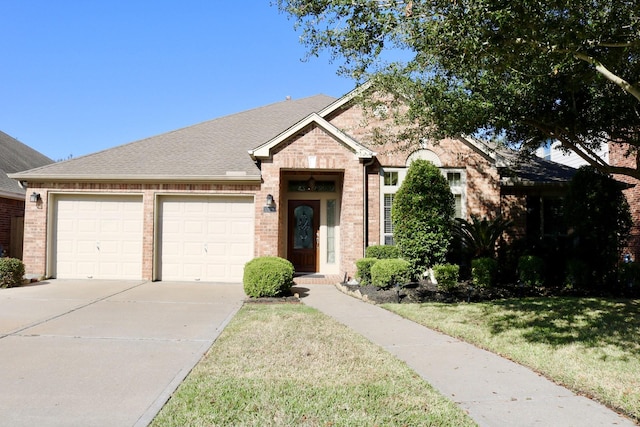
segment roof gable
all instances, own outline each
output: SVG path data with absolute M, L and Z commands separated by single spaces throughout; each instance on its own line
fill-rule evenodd
M 312 125 L 319 127 L 332 136 L 341 143 L 353 151 L 358 158 L 366 159 L 370 159 L 375 156 L 375 153 L 346 134 L 316 113 L 312 113 L 305 118 L 272 139 L 254 149 L 248 151 L 252 158 L 257 159 L 263 159 L 271 157 L 272 152 L 275 148 L 306 127 Z

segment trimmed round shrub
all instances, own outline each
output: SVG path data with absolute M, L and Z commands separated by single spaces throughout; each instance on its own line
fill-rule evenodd
M 361 285 L 366 285 L 371 284 L 371 269 L 374 264 L 378 261 L 378 258 L 372 258 L 366 257 L 368 258 L 362 258 L 356 261 L 356 265 L 357 269 L 356 273 L 356 277 L 359 281 Z
M 386 259 L 378 260 L 371 268 L 371 284 L 378 287 L 384 288 L 398 284 L 405 284 L 409 282 L 411 277 L 410 270 L 410 264 L 408 261 L 397 258 L 395 259 Z
M 453 264 L 438 264 L 433 267 L 433 273 L 436 280 L 438 288 L 442 291 L 449 291 L 455 288 L 457 285 L 459 277 L 459 265 Z
M 367 258 L 388 259 L 396 258 L 400 258 L 400 252 L 398 247 L 394 245 L 374 245 L 366 248 L 365 255 Z
M 23 282 L 23 278 L 25 273 L 25 268 L 23 263 L 21 260 L 14 258 L 8 258 L 0 258 L 0 288 L 5 288 L 21 286 Z
M 245 293 L 250 297 L 273 297 L 289 292 L 293 284 L 294 268 L 291 262 L 283 258 L 271 256 L 257 257 L 245 264 L 243 279 L 244 289 Z
M 494 282 L 498 265 L 496 259 L 485 257 L 483 258 L 479 258 L 472 260 L 472 282 L 475 286 L 484 288 L 492 286 Z
M 520 283 L 521 283 L 527 286 L 540 286 L 544 284 L 544 263 L 543 259 L 537 256 L 530 255 L 520 256 L 518 263 L 518 276 Z

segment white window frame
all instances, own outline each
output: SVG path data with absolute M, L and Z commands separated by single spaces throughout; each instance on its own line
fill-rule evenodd
M 395 194 L 397 192 L 405 178 L 408 168 L 381 168 L 380 173 L 380 244 L 386 244 L 386 238 L 391 237 L 393 240 L 393 229 L 391 233 L 385 232 L 385 194 Z M 467 172 L 465 168 L 457 168 L 439 167 L 440 171 L 444 177 L 449 182 L 447 173 L 460 173 L 460 181 L 459 185 L 450 185 L 451 192 L 454 196 L 458 195 L 461 196 L 461 214 L 460 218 L 466 219 L 467 215 Z M 398 177 L 397 185 L 385 185 L 385 172 L 398 172 Z
M 381 168 L 380 175 L 380 244 L 384 245 L 387 237 L 393 238 L 393 229 L 391 233 L 385 233 L 385 208 L 384 204 L 385 194 L 395 194 L 406 177 L 407 168 Z M 385 185 L 385 172 L 397 172 L 398 178 L 397 185 Z
M 462 168 L 445 168 L 439 168 L 445 178 L 449 183 L 448 174 L 451 173 L 460 173 L 460 185 L 450 185 L 451 191 L 454 196 L 459 195 L 461 196 L 461 214 L 458 218 L 467 219 L 467 190 L 466 192 L 467 184 L 467 174 L 466 169 Z

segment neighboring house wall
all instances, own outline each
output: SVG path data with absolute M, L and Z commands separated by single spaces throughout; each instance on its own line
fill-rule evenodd
M 536 150 L 536 155 L 541 158 L 576 168 L 589 164 L 573 151 L 566 152 L 560 149 L 562 144 L 558 141 L 550 142 Z M 607 163 L 609 162 L 609 149 L 606 145 L 595 151 L 595 153 Z
M 15 229 L 12 236 L 12 224 L 15 224 L 17 218 L 24 218 L 24 212 L 25 204 L 24 200 L 20 200 L 5 198 L 0 198 L 0 256 L 21 257 L 21 242 L 15 241 L 14 240 L 22 237 L 22 233 L 18 233 Z

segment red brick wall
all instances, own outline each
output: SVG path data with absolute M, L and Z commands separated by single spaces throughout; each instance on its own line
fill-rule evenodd
M 634 260 L 640 261 L 640 181 L 634 178 L 624 175 L 615 175 L 615 179 L 633 185 L 633 187 L 623 191 L 629 204 L 633 220 L 633 226 L 630 235 L 627 251 L 632 255 Z M 636 155 L 626 156 L 628 145 L 613 143 L 609 145 L 609 161 L 611 165 L 622 166 L 636 168 Z
M 19 200 L 0 198 L 0 245 L 7 256 L 15 257 L 19 255 L 10 253 L 11 241 L 16 236 L 11 236 L 11 219 L 17 217 L 23 217 L 24 215 L 25 204 L 24 200 Z

